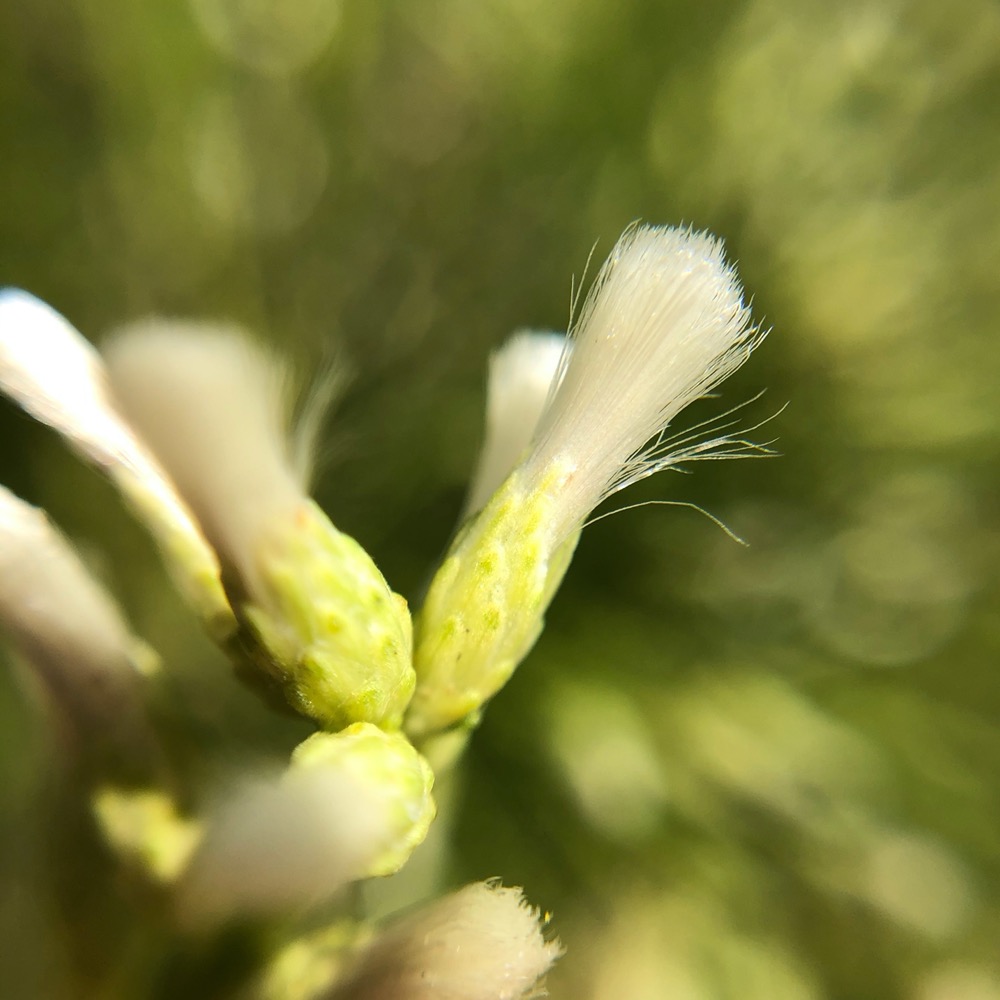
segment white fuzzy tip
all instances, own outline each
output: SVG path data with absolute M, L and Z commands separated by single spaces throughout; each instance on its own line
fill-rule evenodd
M 36 297 L 14 288 L 0 290 L 0 388 L 33 416 L 57 431 L 88 459 L 109 474 L 125 474 L 141 481 L 142 488 L 156 495 L 166 509 L 179 504 L 155 463 L 116 409 L 111 397 L 102 359 L 92 346 L 64 317 Z M 165 516 L 183 523 L 185 512 L 171 509 Z
M 68 438 L 91 458 L 103 466 L 112 465 L 132 447 L 133 440 L 109 403 L 102 364 L 95 350 L 59 313 L 34 296 L 16 289 L 3 289 L 0 293 L 0 387 L 27 411 Z
M 254 577 L 254 556 L 262 531 L 274 522 L 289 517 L 303 499 L 304 487 L 295 470 L 288 435 L 288 374 L 284 367 L 252 342 L 239 328 L 178 321 L 149 320 L 118 331 L 103 348 L 111 383 L 120 406 L 168 472 L 220 556 L 248 581 Z
M 67 540 L 52 526 L 44 512 L 30 505 L 0 486 L 0 626 L 37 673 L 49 695 L 80 735 L 103 737 L 107 732 L 135 729 L 143 715 L 139 675 L 133 657 L 138 648 L 115 603 L 92 578 Z
M 516 1000 L 544 995 L 538 983 L 562 952 L 560 943 L 543 938 L 543 922 L 538 911 L 525 902 L 521 890 L 490 883 L 474 883 L 421 909 L 382 932 L 325 1000 Z
M 113 401 L 103 360 L 85 338 L 55 310 L 28 293 L 14 289 L 0 289 L 0 388 L 34 417 L 56 430 L 74 449 L 112 479 L 155 534 L 183 586 L 205 614 L 225 624 L 231 614 L 219 587 L 217 561 L 195 524 L 188 509 L 158 463 L 123 418 Z
M 208 816 L 204 838 L 177 886 L 177 915 L 184 926 L 197 930 L 235 920 L 287 913 L 320 903 L 365 873 L 373 858 L 385 849 L 390 821 L 385 800 L 342 771 L 317 768 L 291 771 L 279 778 L 247 779 Z
M 481 509 L 514 468 L 528 447 L 535 432 L 568 341 L 564 335 L 551 332 L 519 331 L 490 357 L 487 391 L 485 435 L 476 472 L 473 478 L 466 506 L 466 513 L 471 514 Z
M 683 408 L 706 394 L 744 363 L 759 340 L 734 269 L 726 263 L 721 242 L 710 235 L 679 228 L 637 226 L 625 231 L 602 268 L 573 328 L 573 348 L 558 376 L 560 383 L 541 419 L 534 451 L 524 467 L 530 481 L 539 482 L 555 469 L 561 470 L 559 533 L 566 534 L 578 527 L 597 504 L 612 493 L 663 468 L 692 457 L 707 457 L 713 446 L 728 443 L 725 439 L 670 451 L 663 432 Z

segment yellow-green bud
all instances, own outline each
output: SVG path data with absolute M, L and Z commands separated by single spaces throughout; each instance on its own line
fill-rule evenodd
M 292 707 L 334 731 L 355 722 L 369 722 L 389 728 L 398 728 L 414 688 L 415 676 L 411 661 L 411 622 L 405 599 L 392 592 L 370 557 L 355 540 L 337 530 L 313 501 L 304 500 L 289 523 L 277 525 L 261 539 L 253 590 L 240 611 L 278 669 L 280 682 Z
M 519 470 L 513 473 L 478 516 L 459 535 L 434 578 L 419 617 L 414 661 L 418 678 L 417 689 L 407 715 L 406 728 L 417 739 L 425 737 L 471 716 L 505 684 L 520 661 L 527 655 L 542 630 L 544 614 L 563 577 L 579 536 L 579 530 L 564 538 L 554 532 L 552 510 L 565 472 L 555 469 L 538 487 L 529 488 Z
M 422 739 L 471 715 L 502 686 L 538 636 L 545 610 L 565 570 L 582 526 L 596 506 L 615 492 L 654 473 L 691 460 L 730 458 L 769 452 L 735 434 L 724 433 L 731 424 L 708 421 L 690 434 L 667 435 L 672 419 L 742 365 L 762 336 L 752 325 L 734 269 L 726 263 L 721 244 L 711 236 L 677 228 L 635 226 L 626 231 L 603 266 L 572 330 L 572 347 L 557 366 L 549 396 L 523 460 L 470 526 L 458 537 L 434 581 L 418 623 L 415 663 L 419 682 L 406 722 L 409 733 Z
M 195 610 L 213 640 L 223 642 L 236 631 L 236 622 L 220 579 L 220 569 L 217 557 L 166 480 L 157 478 L 152 474 L 139 474 L 132 468 L 110 468 L 108 474 L 136 515 L 153 535 L 173 581 Z
M 140 866 L 156 881 L 168 883 L 174 880 L 187 863 L 201 836 L 201 824 L 181 816 L 173 799 L 165 791 L 150 789 L 125 789 L 107 785 L 96 792 L 92 801 L 92 808 L 106 839 L 119 856 Z
M 319 998 L 325 995 L 329 985 L 339 973 L 351 948 L 371 936 L 371 929 L 345 917 L 309 933 L 297 936 L 278 951 L 262 974 L 253 994 L 261 1000 L 292 1000 L 296 998 Z
M 149 321 L 119 333 L 106 348 L 107 364 L 118 401 L 168 472 L 220 559 L 227 595 L 253 641 L 238 637 L 258 668 L 279 684 L 293 707 L 334 731 L 359 720 L 397 729 L 414 684 L 409 613 L 402 599 L 393 594 L 369 556 L 354 540 L 338 532 L 307 495 L 300 466 L 304 444 L 289 439 L 287 429 L 289 371 L 283 364 L 234 328 L 166 321 Z
M 428 763 L 401 733 L 389 733 L 367 723 L 357 723 L 339 733 L 316 733 L 297 747 L 292 756 L 292 768 L 331 768 L 354 780 L 370 797 L 380 800 L 384 813 L 384 835 L 373 846 L 377 848 L 363 875 L 368 876 L 384 876 L 398 871 L 425 837 L 436 812 L 432 792 L 434 776 Z

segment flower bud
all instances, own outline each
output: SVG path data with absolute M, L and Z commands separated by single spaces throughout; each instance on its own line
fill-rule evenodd
M 232 921 L 271 917 L 319 905 L 365 873 L 373 848 L 385 825 L 383 805 L 350 777 L 336 771 L 296 771 L 281 776 L 248 778 L 233 786 L 224 800 L 208 810 L 202 824 L 203 832 L 185 870 L 175 879 L 175 910 L 180 923 L 190 929 L 202 929 Z
M 316 733 L 297 747 L 292 758 L 293 767 L 305 770 L 334 771 L 347 775 L 381 803 L 385 818 L 379 836 L 371 841 L 372 853 L 365 866 L 364 876 L 384 876 L 398 871 L 425 837 L 435 816 L 436 809 L 432 793 L 434 777 L 429 765 L 401 733 L 388 733 L 370 724 L 358 723 L 338 733 Z
M 273 915 L 319 904 L 354 880 L 395 872 L 425 835 L 434 814 L 431 770 L 404 737 L 361 722 L 341 733 L 316 733 L 295 750 L 290 768 L 278 778 L 252 778 L 238 785 L 204 820 L 204 835 L 187 869 L 177 881 L 177 912 L 183 923 L 194 928 L 247 917 Z
M 572 352 L 559 374 L 527 455 L 473 521 L 460 532 L 435 577 L 418 619 L 415 659 L 419 683 L 407 717 L 408 732 L 421 739 L 470 717 L 503 685 L 541 633 L 544 613 L 566 570 L 585 520 L 600 502 L 618 490 L 657 471 L 694 458 L 730 457 L 754 450 L 754 446 L 725 437 L 705 441 L 695 434 L 673 449 L 664 432 L 683 407 L 706 394 L 745 361 L 758 341 L 734 271 L 724 260 L 721 244 L 710 236 L 672 228 L 635 227 L 624 233 L 598 276 L 573 331 Z
M 105 351 L 115 393 L 126 413 L 168 471 L 222 560 L 227 591 L 237 612 L 264 650 L 257 660 L 295 708 L 333 731 L 360 720 L 397 728 L 414 687 L 410 618 L 404 599 L 393 593 L 362 546 L 336 529 L 306 493 L 287 433 L 287 371 L 235 329 L 177 322 L 151 321 L 118 334 Z
M 173 882 L 188 863 L 202 833 L 200 824 L 181 815 L 173 798 L 161 789 L 127 789 L 107 784 L 96 791 L 93 800 L 93 811 L 105 838 L 120 858 L 138 867 L 154 880 L 166 884 Z

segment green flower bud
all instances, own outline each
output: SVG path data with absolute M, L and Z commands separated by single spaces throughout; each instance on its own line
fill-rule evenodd
M 316 733 L 297 747 L 292 756 L 292 768 L 323 768 L 338 772 L 353 780 L 369 798 L 380 800 L 382 833 L 371 842 L 374 850 L 368 862 L 364 876 L 384 876 L 398 871 L 425 837 L 436 812 L 432 791 L 434 776 L 429 764 L 400 733 L 388 733 L 370 724 L 358 723 L 339 733 Z
M 188 862 L 202 834 L 200 823 L 181 816 L 173 799 L 164 791 L 152 789 L 125 789 L 113 786 L 104 786 L 95 793 L 92 802 L 93 812 L 108 842 L 120 857 L 140 867 L 157 882 L 172 883 Z
M 411 622 L 405 599 L 392 592 L 366 552 L 355 540 L 337 530 L 313 502 L 305 500 L 289 523 L 278 525 L 261 539 L 254 591 L 240 610 L 273 662 L 290 705 L 333 731 L 357 722 L 367 722 L 398 729 L 414 688 L 415 676 L 411 661 Z
M 662 227 L 632 227 L 621 237 L 597 278 L 572 332 L 571 347 L 551 377 L 554 383 L 524 459 L 479 514 L 457 538 L 434 580 L 417 624 L 415 663 L 419 683 L 405 723 L 410 734 L 421 739 L 469 718 L 505 683 L 540 634 L 545 610 L 562 579 L 583 526 L 593 509 L 611 494 L 658 471 L 692 460 L 742 457 L 768 451 L 724 431 L 732 424 L 707 422 L 689 434 L 669 437 L 666 429 L 685 406 L 707 394 L 747 359 L 762 336 L 751 324 L 742 289 L 717 239 L 688 230 Z
M 415 682 L 411 659 L 411 623 L 405 601 L 393 593 L 360 544 L 337 530 L 306 493 L 302 464 L 311 434 L 288 437 L 289 372 L 280 362 L 252 343 L 239 329 L 170 321 L 149 321 L 119 333 L 105 349 L 112 385 L 123 409 L 169 473 L 219 557 L 227 594 L 244 630 L 239 639 L 257 671 L 246 678 L 276 682 L 294 708 L 332 731 L 360 721 L 398 729 Z
M 540 635 L 546 610 L 567 569 L 579 537 L 579 530 L 563 540 L 553 532 L 553 509 L 560 477 L 556 474 L 531 490 L 519 471 L 512 474 L 479 515 L 460 533 L 433 581 L 417 623 L 417 641 L 414 660 L 419 682 L 406 718 L 407 731 L 419 739 L 473 716 L 506 682 Z

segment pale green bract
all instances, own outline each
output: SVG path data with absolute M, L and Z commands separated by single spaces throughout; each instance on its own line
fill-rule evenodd
M 262 542 L 257 558 L 259 581 L 255 598 L 236 605 L 267 654 L 265 665 L 279 683 L 293 708 L 332 731 L 354 723 L 368 722 L 390 729 L 398 728 L 414 688 L 415 676 L 411 661 L 411 622 L 405 599 L 392 592 L 365 550 L 353 539 L 337 530 L 313 501 L 304 501 L 291 522 L 275 527 Z
M 538 487 L 530 488 L 520 470 L 513 473 L 484 508 L 459 535 L 434 578 L 418 621 L 415 660 L 419 684 L 407 714 L 406 731 L 419 740 L 470 717 L 507 682 L 520 661 L 527 655 L 543 629 L 543 616 L 567 569 L 579 537 L 579 531 L 563 539 L 553 531 L 552 508 L 561 483 L 569 471 L 556 468 Z
M 398 871 L 408 859 L 415 847 L 423 841 L 436 814 L 436 808 L 432 795 L 434 776 L 430 766 L 401 733 L 389 733 L 371 724 L 357 723 L 338 733 L 315 733 L 297 747 L 292 756 L 292 768 L 332 768 L 352 778 L 362 787 L 373 791 L 383 800 L 387 819 L 384 841 L 378 854 L 370 862 L 366 876 L 386 876 Z

